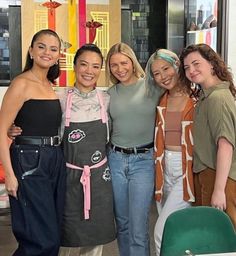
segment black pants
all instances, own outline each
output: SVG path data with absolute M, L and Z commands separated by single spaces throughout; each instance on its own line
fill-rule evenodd
M 13 256 L 57 256 L 60 244 L 60 228 L 64 206 L 65 180 L 66 175 L 64 158 L 60 147 L 25 145 L 18 145 L 12 144 L 10 149 L 13 168 L 19 184 L 18 193 L 18 200 L 10 196 L 10 202 L 12 218 L 12 229 L 19 245 Z

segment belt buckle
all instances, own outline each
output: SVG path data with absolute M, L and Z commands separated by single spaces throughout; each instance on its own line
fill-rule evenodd
M 53 146 L 59 146 L 60 144 L 60 136 L 59 135 L 55 135 L 57 136 L 50 137 L 50 145 Z
M 148 148 L 138 148 L 137 151 L 137 153 L 145 153 L 150 152 L 150 149 Z
M 134 148 L 124 148 L 123 151 L 123 153 L 127 154 L 131 154 L 135 153 L 135 152 Z
M 41 146 L 49 145 L 48 144 L 48 138 L 46 137 L 41 137 Z M 51 145 L 51 142 L 50 143 Z

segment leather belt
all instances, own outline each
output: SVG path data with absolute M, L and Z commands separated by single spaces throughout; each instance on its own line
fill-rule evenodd
M 153 142 L 151 143 L 137 147 L 127 148 L 123 148 L 116 146 L 112 144 L 111 143 L 111 148 L 115 151 L 116 151 L 127 154 L 133 154 L 144 153 L 149 152 L 150 149 L 153 148 L 154 144 Z
M 17 136 L 14 141 L 16 145 L 31 145 L 48 146 L 59 146 L 61 141 L 60 138 L 60 136 L 56 135 L 58 136 L 51 136 L 53 137 L 45 136 Z

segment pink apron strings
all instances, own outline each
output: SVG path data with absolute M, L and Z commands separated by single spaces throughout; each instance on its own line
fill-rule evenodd
M 103 97 L 102 98 L 101 94 L 99 90 L 97 90 L 97 94 L 101 108 L 101 115 L 102 123 L 106 123 L 108 122 L 108 118 L 106 109 L 105 109 Z
M 107 162 L 107 158 L 106 156 L 103 160 L 96 164 L 91 166 L 86 165 L 82 168 L 78 166 L 68 163 L 66 163 L 66 166 L 70 168 L 79 170 L 83 170 L 80 181 L 83 186 L 84 200 L 84 217 L 85 219 L 89 219 L 89 212 L 91 208 L 91 200 L 90 181 L 90 177 L 91 175 L 90 170 L 93 169 L 100 167 L 106 163 Z
M 85 165 L 83 171 L 82 175 L 81 176 L 80 182 L 81 182 L 83 186 L 84 200 L 84 217 L 85 219 L 89 219 L 89 212 L 91 208 L 91 201 L 90 184 L 90 175 L 91 175 L 90 171 L 90 167 L 87 165 Z
M 101 115 L 102 123 L 106 123 L 107 131 L 107 142 L 109 142 L 110 133 L 109 128 L 108 119 L 108 115 L 104 104 L 104 100 L 100 91 L 98 90 L 97 89 L 97 94 L 99 102 L 101 107 L 101 112 L 100 110 Z
M 66 111 L 65 122 L 65 126 L 68 127 L 70 123 L 71 114 L 72 100 L 72 94 L 73 90 L 72 89 L 68 91 L 68 94 L 66 104 Z

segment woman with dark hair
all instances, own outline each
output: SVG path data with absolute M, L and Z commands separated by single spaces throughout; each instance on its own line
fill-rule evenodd
M 6 189 L 9 194 L 12 218 L 12 226 L 13 232 L 19 244 L 19 245 L 13 256 L 57 256 L 60 244 L 60 228 L 64 204 L 65 176 L 65 164 L 63 154 L 59 145 L 60 140 L 58 134 L 62 116 L 60 103 L 57 96 L 53 90 L 52 85 L 59 74 L 60 39 L 54 31 L 46 29 L 38 32 L 34 35 L 28 54 L 24 71 L 12 81 L 4 97 L 0 114 L 0 156 L 5 172 L 5 181 Z M 9 150 L 8 144 L 9 144 L 7 133 L 9 128 L 13 122 L 23 130 L 21 135 L 16 137 Z
M 228 69 L 225 63 L 215 51 L 209 46 L 205 44 L 198 44 L 189 46 L 182 51 L 180 58 L 181 63 L 179 71 L 180 79 L 190 87 L 197 84 L 199 99 L 196 108 L 194 118 L 193 134 L 194 144 L 194 161 L 193 170 L 195 173 L 195 185 L 196 205 L 208 205 L 226 211 L 236 228 L 236 203 L 235 199 L 236 183 L 236 153 L 235 149 L 236 143 L 236 115 L 235 98 L 236 92 L 231 74 Z
M 106 92 L 96 89 L 95 87 L 101 71 L 103 60 L 102 54 L 99 48 L 93 44 L 86 44 L 76 51 L 74 59 L 74 68 L 76 79 L 75 84 L 73 88 L 58 92 L 62 107 L 63 113 L 63 122 L 62 126 L 64 134 L 62 144 L 66 160 L 67 170 L 67 181 L 65 205 L 62 228 L 62 246 L 75 248 L 62 248 L 60 255 L 69 255 L 75 251 L 77 255 L 92 256 L 102 256 L 103 245 L 115 239 L 115 231 L 113 209 L 113 197 L 110 173 L 107 161 L 106 150 L 106 145 L 109 139 L 109 131 L 107 109 L 109 102 L 109 96 Z
M 59 59 L 57 59 L 53 66 L 50 67 L 47 73 L 47 79 L 53 84 L 55 84 L 55 80 L 59 77 L 60 74 Z M 58 40 L 59 40 L 59 44 L 61 48 L 61 42 L 59 36 L 53 31 L 49 29 L 46 29 L 44 30 L 39 31 L 33 36 L 32 41 L 30 47 L 31 48 L 33 48 L 34 42 L 37 41 L 38 37 L 43 34 L 45 34 L 53 36 Z M 33 55 L 32 55 L 29 50 L 27 54 L 25 66 L 23 72 L 25 72 L 32 69 L 34 62 Z M 52 49 L 52 51 L 56 51 L 56 49 Z

